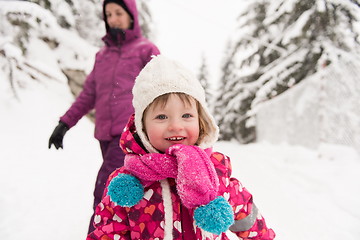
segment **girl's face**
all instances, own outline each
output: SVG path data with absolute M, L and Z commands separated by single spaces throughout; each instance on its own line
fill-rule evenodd
M 115 3 L 109 2 L 111 3 L 106 4 L 105 9 L 106 20 L 110 28 L 114 28 L 123 29 L 121 30 L 129 29 L 131 26 L 131 22 L 132 20 L 130 15 L 119 5 Z
M 190 101 L 190 105 L 185 103 L 175 94 L 171 94 L 165 106 L 159 105 L 151 105 L 146 112 L 144 118 L 144 123 L 147 135 L 152 146 L 161 152 L 165 152 L 169 147 L 175 144 L 194 145 L 197 141 L 199 137 L 199 118 L 195 100 L 191 99 Z

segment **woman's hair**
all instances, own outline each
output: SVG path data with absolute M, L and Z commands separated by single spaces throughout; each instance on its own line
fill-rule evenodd
M 189 95 L 184 93 L 178 92 L 173 92 L 171 93 L 167 93 L 160 96 L 154 99 L 152 103 L 149 104 L 146 108 L 143 113 L 142 120 L 142 124 L 144 128 L 143 130 L 147 137 L 147 135 L 144 120 L 147 112 L 150 107 L 160 106 L 164 108 L 169 99 L 170 95 L 174 95 L 178 96 L 185 105 L 191 105 L 193 99 L 196 103 L 196 107 L 198 112 L 199 120 L 199 137 L 196 143 L 198 146 L 210 130 L 210 126 L 208 122 L 206 120 L 206 116 L 204 111 L 201 105 L 196 99 Z

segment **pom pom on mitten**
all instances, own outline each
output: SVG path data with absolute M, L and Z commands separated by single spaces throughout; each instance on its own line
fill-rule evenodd
M 223 232 L 227 231 L 234 222 L 234 216 L 231 205 L 222 197 L 218 197 L 206 205 L 199 207 L 195 209 L 194 213 L 194 217 L 196 225 L 202 229 L 206 231 L 214 234 L 219 235 Z
M 131 175 L 122 173 L 112 179 L 108 187 L 108 193 L 107 193 L 110 197 L 112 201 L 123 207 L 131 207 L 137 204 L 143 198 L 144 194 L 144 189 L 142 185 L 139 180 L 135 177 Z

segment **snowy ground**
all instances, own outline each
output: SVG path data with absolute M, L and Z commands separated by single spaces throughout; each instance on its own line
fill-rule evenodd
M 20 91 L 18 102 L 4 94 L 0 98 L 0 190 L 0 231 L 1 239 L 12 240 L 28 239 L 45 240 L 72 240 L 85 239 L 89 218 L 91 214 L 92 192 L 96 174 L 101 162 L 101 158 L 98 143 L 93 137 L 93 124 L 84 117 L 65 137 L 64 150 L 47 149 L 48 139 L 60 116 L 72 101 L 69 91 L 63 83 L 52 82 L 47 84 L 32 82 L 25 91 Z M 235 142 L 218 142 L 215 149 L 231 156 L 235 176 L 253 193 L 256 203 L 280 240 L 325 240 L 336 239 L 357 240 L 360 234 L 360 183 L 359 179 L 360 159 L 354 150 L 345 147 L 324 145 L 317 151 L 289 145 L 272 145 L 264 143 L 245 145 L 240 145 Z

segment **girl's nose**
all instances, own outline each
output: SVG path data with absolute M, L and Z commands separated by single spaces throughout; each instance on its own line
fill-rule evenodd
M 180 121 L 176 120 L 172 120 L 169 125 L 169 130 L 172 131 L 178 131 L 183 129 L 183 127 Z

